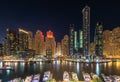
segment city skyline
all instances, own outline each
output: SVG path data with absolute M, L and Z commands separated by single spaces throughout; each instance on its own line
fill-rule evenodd
M 20 0 L 22 1 L 1 1 L 0 10 L 1 10 L 0 17 L 0 43 L 3 37 L 4 38 L 6 33 L 6 29 L 9 28 L 16 29 L 20 27 L 21 27 L 26 30 L 32 31 L 35 35 L 35 33 L 37 30 L 41 30 L 46 37 L 45 33 L 49 30 L 52 30 L 56 39 L 57 43 L 59 40 L 59 43 L 65 34 L 69 34 L 69 24 L 71 24 L 71 23 L 75 25 L 75 30 L 82 29 L 82 10 L 86 4 L 91 8 L 91 16 L 90 14 L 91 22 L 90 28 L 91 32 L 91 41 L 93 41 L 95 27 L 97 22 L 100 21 L 103 23 L 103 30 L 112 29 L 115 27 L 119 26 L 119 20 L 120 22 L 119 13 L 120 15 L 119 8 L 119 1 L 114 2 L 110 1 L 102 1 L 104 0 L 98 1 L 92 0 L 74 1 L 73 0 L 67 1 L 55 1 L 53 0 L 53 2 L 51 1 L 33 1 L 35 2 L 28 0 L 30 1 L 25 0 L 27 1 Z

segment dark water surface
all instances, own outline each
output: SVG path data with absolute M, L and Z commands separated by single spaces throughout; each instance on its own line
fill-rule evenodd
M 102 63 L 77 63 L 69 62 L 61 61 L 63 62 L 57 61 L 55 61 L 50 63 L 46 62 L 47 63 L 43 62 L 29 63 L 18 62 L 20 63 L 15 62 L 9 63 L 10 62 L 6 63 L 9 64 L 13 66 L 14 67 L 14 71 L 12 70 L 0 70 L 0 79 L 4 80 L 2 81 L 5 82 L 6 82 L 14 78 L 19 77 L 24 78 L 29 75 L 32 75 L 40 73 L 41 75 L 41 79 L 42 79 L 44 72 L 49 70 L 53 73 L 53 77 L 58 81 L 58 80 L 62 80 L 64 70 L 65 71 L 72 72 L 76 72 L 78 75 L 79 80 L 83 80 L 82 71 L 85 71 L 89 73 L 93 72 L 99 75 L 102 73 L 106 74 L 107 75 L 120 75 L 120 62 L 116 62 Z M 0 61 L 0 66 L 4 64 L 6 64 L 1 62 Z

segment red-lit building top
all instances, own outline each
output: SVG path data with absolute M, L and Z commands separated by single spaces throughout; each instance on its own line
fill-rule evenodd
M 47 30 L 47 38 L 53 38 L 54 36 L 53 37 L 53 33 L 50 29 L 48 32 Z
M 43 42 L 44 42 L 44 36 L 42 32 L 40 30 L 40 36 Z

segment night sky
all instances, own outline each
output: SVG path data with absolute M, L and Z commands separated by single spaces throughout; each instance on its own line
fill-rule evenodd
M 103 29 L 105 30 L 107 29 L 111 30 L 116 27 L 119 26 L 120 26 L 120 1 L 114 0 L 91 0 L 0 0 L 0 43 L 6 35 L 6 28 L 9 28 L 17 30 L 17 28 L 21 27 L 22 28 L 26 30 L 31 31 L 35 34 L 36 30 L 41 30 L 44 34 L 46 37 L 46 31 L 50 30 L 53 31 L 56 41 L 61 41 L 61 40 L 65 34 L 69 34 L 69 24 L 75 24 L 75 30 L 83 29 L 82 28 L 82 10 L 86 4 L 90 7 L 91 11 L 91 17 L 90 21 L 91 21 L 90 27 L 91 31 L 91 41 L 93 41 L 94 32 L 96 24 L 99 21 L 101 21 L 103 25 Z

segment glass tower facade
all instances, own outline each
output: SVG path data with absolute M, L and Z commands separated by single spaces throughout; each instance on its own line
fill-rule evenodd
M 74 31 L 74 53 L 78 53 L 78 46 L 77 35 L 77 31 Z
M 95 35 L 95 55 L 98 56 L 103 56 L 103 40 L 102 36 L 103 28 L 101 23 L 99 21 L 96 26 Z
M 83 31 L 81 30 L 79 30 L 79 53 L 82 54 L 83 54 Z
M 69 52 L 70 56 L 73 56 L 74 52 L 74 24 L 70 24 L 70 28 L 69 41 Z
M 85 6 L 82 11 L 83 15 L 83 55 L 87 57 L 88 56 L 89 56 L 90 42 L 90 7 L 86 6 Z

